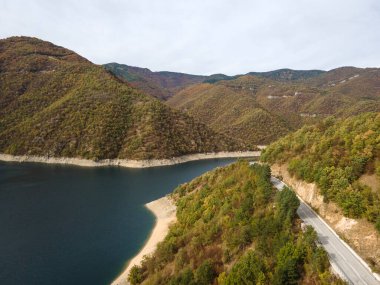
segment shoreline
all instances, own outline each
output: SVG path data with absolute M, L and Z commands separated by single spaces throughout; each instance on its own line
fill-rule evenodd
M 145 203 L 145 207 L 153 213 L 155 217 L 155 225 L 143 247 L 129 262 L 127 266 L 123 271 L 110 285 L 129 285 L 129 282 L 127 280 L 130 269 L 135 265 L 140 265 L 143 258 L 146 255 L 152 254 L 155 250 L 158 243 L 164 240 L 169 230 L 169 226 L 176 221 L 176 207 L 171 200 L 167 197 L 163 197 L 146 204 Z
M 165 159 L 140 160 L 118 159 L 107 159 L 96 161 L 80 158 L 58 157 L 32 156 L 25 155 L 17 156 L 1 153 L 0 154 L 0 161 L 11 162 L 30 162 L 52 164 L 75 165 L 85 167 L 98 167 L 115 166 L 131 168 L 143 168 L 173 165 L 198 160 L 220 158 L 232 158 L 255 157 L 259 157 L 261 152 L 262 151 L 246 151 L 242 152 L 228 152 L 206 153 L 193 154 Z

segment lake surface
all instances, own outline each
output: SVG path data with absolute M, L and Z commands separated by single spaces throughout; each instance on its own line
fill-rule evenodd
M 154 225 L 154 217 L 143 205 L 172 192 L 176 186 L 218 166 L 223 166 L 236 160 L 234 159 L 214 159 L 192 162 L 171 166 L 143 169 L 131 169 L 114 167 L 100 168 L 83 168 L 74 166 L 50 165 L 31 163 L 0 163 L 0 284 L 5 285 L 23 284 L 36 285 L 68 284 L 72 285 L 79 284 L 103 285 L 108 284 L 123 270 L 127 261 L 135 255 L 143 245 Z

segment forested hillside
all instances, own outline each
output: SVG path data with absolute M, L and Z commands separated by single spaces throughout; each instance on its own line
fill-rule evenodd
M 104 66 L 118 77 L 129 82 L 146 93 L 161 99 L 167 100 L 167 105 L 182 111 L 202 122 L 217 132 L 222 132 L 250 143 L 257 144 L 268 144 L 288 133 L 305 125 L 320 121 L 331 115 L 344 118 L 366 112 L 373 112 L 380 111 L 380 68 L 368 68 L 342 67 L 328 71 L 314 70 L 300 70 L 282 69 L 265 72 L 250 72 L 244 75 L 229 76 L 222 74 L 216 74 L 208 76 L 200 76 L 170 72 L 151 72 L 151 70 L 112 63 Z
M 21 37 L 14 37 L 0 40 L 0 152 L 15 155 L 28 155 L 77 157 L 91 159 L 118 158 L 138 159 L 167 158 L 194 153 L 246 149 L 245 144 L 217 133 L 190 117 L 172 109 L 164 104 L 121 81 L 101 67 L 94 64 L 69 50 L 35 38 Z
M 304 233 L 300 228 L 300 221 L 295 214 L 300 202 L 292 191 L 288 189 L 278 192 L 271 186 L 269 166 L 249 166 L 247 161 L 241 161 L 229 166 L 211 171 L 186 184 L 179 186 L 172 195 L 177 205 L 177 221 L 170 229 L 169 233 L 153 255 L 145 258 L 140 267 L 136 266 L 132 268 L 129 279 L 132 284 L 199 284 L 340 284 L 344 284 L 330 273 L 328 257 L 323 248 L 317 246 L 315 232 L 310 226 Z
M 274 141 L 290 131 L 295 130 L 306 124 L 311 124 L 322 120 L 331 115 L 344 118 L 366 112 L 375 112 L 380 111 L 380 69 L 372 68 L 364 69 L 349 67 L 345 67 L 326 72 L 310 71 L 310 73 L 299 71 L 269 72 L 266 77 L 259 73 L 250 73 L 255 75 L 241 76 L 232 80 L 218 81 L 212 84 L 198 84 L 190 86 L 179 92 L 168 100 L 167 104 L 185 112 L 198 119 L 217 131 L 222 131 L 241 139 L 259 144 L 266 144 Z M 286 79 L 294 76 L 297 80 Z
M 237 81 L 227 81 L 217 84 L 198 84 L 187 88 L 168 100 L 168 105 L 183 111 L 205 123 L 216 131 L 225 133 L 229 135 L 256 144 L 266 144 L 288 133 L 291 128 L 282 120 L 261 107 L 249 92 L 233 85 Z M 251 82 L 251 86 L 264 84 L 264 80 L 255 78 L 255 82 Z M 247 87 L 248 91 L 250 87 Z
M 308 182 L 316 182 L 326 200 L 335 201 L 341 208 L 346 216 L 354 218 L 364 218 L 375 224 L 376 228 L 380 232 L 380 122 L 380 113 L 366 113 L 345 120 L 328 118 L 313 126 L 306 126 L 296 132 L 292 133 L 272 144 L 264 151 L 261 157 L 263 161 L 271 163 L 287 163 L 289 172 Z

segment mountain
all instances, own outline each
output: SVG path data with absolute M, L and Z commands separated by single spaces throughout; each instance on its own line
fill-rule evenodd
M 223 74 L 214 74 L 207 76 L 164 71 L 154 72 L 146 68 L 142 68 L 115 63 L 109 63 L 104 65 L 105 68 L 121 79 L 127 81 L 133 86 L 152 96 L 162 100 L 166 100 L 174 95 L 187 86 L 199 83 L 215 83 L 219 81 L 236 79 L 244 75 L 238 75 L 230 76 Z M 280 69 L 275 71 L 263 72 L 250 72 L 245 75 L 254 75 L 260 77 L 276 80 L 287 81 L 300 80 L 312 78 L 324 73 L 326 71 L 316 70 L 302 70 Z
M 245 149 L 245 144 L 241 143 L 215 132 L 190 117 L 172 109 L 164 104 L 123 82 L 100 66 L 95 65 L 84 58 L 69 50 L 35 38 L 23 37 L 12 37 L 0 41 L 0 152 L 15 155 L 30 155 L 64 157 L 77 157 L 91 159 L 118 158 L 137 159 L 168 158 L 193 153 Z
M 146 68 L 141 68 L 115 63 L 104 64 L 105 68 L 120 78 L 128 82 L 133 86 L 154 97 L 164 100 L 174 95 L 179 90 L 189 85 L 202 82 L 207 77 L 205 76 L 193 75 L 181 73 L 164 71 L 154 72 Z
M 232 81 L 222 81 L 217 84 L 199 84 L 188 87 L 171 98 L 167 102 L 168 105 L 188 113 L 206 124 L 216 131 L 220 132 L 224 132 L 230 136 L 239 138 L 245 141 L 257 144 L 266 144 L 288 133 L 292 129 L 282 119 L 262 108 L 255 98 L 251 94 L 253 86 L 260 85 L 266 81 L 259 78 L 251 78 L 255 80 L 250 82 L 249 86 L 236 85 L 237 82 L 243 82 L 244 78 L 240 78 Z
M 369 68 L 365 69 L 349 67 L 344 67 L 317 74 L 311 70 L 312 76 L 307 79 L 291 80 L 275 79 L 249 75 L 241 76 L 235 79 L 220 81 L 210 84 L 198 84 L 190 86 L 180 91 L 167 101 L 168 105 L 188 113 L 206 124 L 215 130 L 223 132 L 235 137 L 258 144 L 266 144 L 273 141 L 288 132 L 297 129 L 306 124 L 315 123 L 329 116 L 346 117 L 366 112 L 373 112 L 380 111 L 380 68 Z
M 215 83 L 219 81 L 226 80 L 232 80 L 237 78 L 242 75 L 229 76 L 224 74 L 218 73 L 220 74 L 213 74 L 207 77 L 203 82 L 204 83 Z
M 368 69 L 358 68 L 350 66 L 344 66 L 346 67 L 341 67 L 330 70 L 314 78 L 310 82 L 314 85 L 321 87 L 332 86 L 334 86 L 338 84 L 342 81 L 351 79 L 358 77 L 357 75 L 363 74 L 366 70 L 370 70 Z
M 218 284 L 222 285 L 243 284 L 345 284 L 330 272 L 330 266 L 327 253 L 317 245 L 317 235 L 311 227 L 301 230 L 301 222 L 297 216 L 296 211 L 299 205 L 299 201 L 294 192 L 286 188 L 280 192 L 274 190 L 270 181 L 270 169 L 266 166 L 255 165 L 249 166 L 247 161 L 240 161 L 229 166 L 211 171 L 177 188 L 172 196 L 177 205 L 177 222 L 172 226 L 163 242 L 159 243 L 154 254 L 144 258 L 142 265 L 132 267 L 129 277 L 131 284 Z
M 330 116 L 345 117 L 371 111 L 380 111 L 380 69 L 368 69 L 348 68 L 344 67 L 338 69 L 332 70 L 311 79 L 299 82 L 275 83 L 260 89 L 256 95 L 258 102 L 266 109 L 271 112 L 275 112 L 290 124 L 295 127 L 301 126 L 308 121 L 315 122 Z

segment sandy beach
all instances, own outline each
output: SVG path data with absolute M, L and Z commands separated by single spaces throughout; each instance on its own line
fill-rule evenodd
M 228 158 L 251 157 L 256 157 L 260 156 L 261 151 L 247 151 L 245 152 L 226 152 L 195 154 L 188 155 L 166 159 L 139 160 L 117 159 L 107 159 L 96 161 L 78 158 L 58 157 L 30 156 L 26 155 L 20 156 L 15 156 L 7 154 L 0 154 L 0 161 L 15 162 L 32 162 L 52 164 L 64 164 L 81 166 L 86 167 L 95 167 L 116 166 L 132 168 L 144 168 L 161 166 L 172 165 L 198 160 L 218 158 Z
M 130 283 L 127 280 L 130 269 L 135 265 L 139 265 L 142 260 L 143 256 L 148 255 L 154 252 L 158 243 L 164 239 L 168 232 L 170 225 L 176 221 L 176 207 L 169 198 L 164 197 L 146 204 L 145 206 L 154 214 L 156 218 L 156 222 L 152 232 L 149 238 L 142 249 L 136 256 L 132 258 L 127 267 L 116 280 L 113 281 L 111 285 L 125 285 Z

